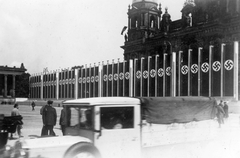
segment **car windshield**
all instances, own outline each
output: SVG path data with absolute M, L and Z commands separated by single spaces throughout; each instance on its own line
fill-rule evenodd
M 92 129 L 92 109 L 89 107 L 81 107 L 71 106 L 73 107 L 68 107 L 69 111 L 70 111 L 70 115 L 69 120 L 70 118 L 70 122 L 69 126 L 72 127 L 84 129 Z

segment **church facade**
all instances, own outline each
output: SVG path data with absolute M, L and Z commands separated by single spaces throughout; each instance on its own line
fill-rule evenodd
M 157 65 L 158 75 L 164 74 L 168 76 L 166 72 L 171 69 L 172 77 L 162 77 L 164 84 L 159 88 L 166 88 L 165 93 L 172 93 L 165 95 L 188 96 L 202 96 L 231 97 L 238 98 L 238 75 L 239 63 L 238 65 L 239 55 L 240 25 L 240 0 L 187 0 L 184 5 L 181 11 L 182 15 L 181 19 L 174 21 L 171 20 L 171 16 L 166 8 L 163 12 L 161 6 L 156 0 L 133 0 L 132 8 L 129 5 L 128 14 L 128 30 L 125 36 L 125 43 L 122 47 L 124 50 L 124 60 L 136 60 L 136 67 L 143 64 L 150 55 Z M 139 67 L 137 71 L 142 68 Z
M 115 61 L 104 63 L 100 63 L 88 66 L 74 67 L 70 69 L 59 70 L 31 75 L 30 81 L 30 97 L 38 99 L 49 99 L 47 98 L 61 100 L 94 97 L 115 96 L 147 97 L 188 96 L 202 96 L 215 97 L 230 100 L 239 100 L 239 53 L 240 49 L 239 45 L 240 35 L 240 0 L 186 0 L 181 12 L 182 18 L 178 20 L 172 21 L 167 9 L 162 9 L 160 2 L 157 0 L 133 0 L 132 5 L 128 7 L 128 25 L 123 28 L 122 33 L 125 39 L 125 43 L 121 47 L 124 52 L 124 62 Z

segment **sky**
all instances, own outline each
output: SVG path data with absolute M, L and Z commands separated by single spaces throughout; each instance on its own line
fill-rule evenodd
M 19 67 L 23 63 L 29 74 L 42 73 L 46 67 L 49 71 L 54 71 L 60 69 L 70 68 L 74 66 L 87 65 L 87 66 L 109 61 L 123 61 L 123 56 L 124 50 L 119 47 L 124 45 L 124 38 L 121 34 L 121 31 L 124 26 L 127 26 L 128 18 L 127 14 L 128 6 L 132 4 L 132 0 L 0 0 L 0 66 Z M 167 7 L 172 20 L 176 20 L 181 18 L 181 10 L 185 0 L 158 0 L 162 5 L 162 12 Z

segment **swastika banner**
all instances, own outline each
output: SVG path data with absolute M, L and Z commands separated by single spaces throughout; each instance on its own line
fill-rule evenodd
M 118 74 L 119 82 L 119 92 L 118 90 L 119 96 L 124 96 L 124 92 L 123 94 L 125 88 L 123 84 L 124 82 L 124 75 L 125 77 L 124 72 L 124 66 L 123 68 L 124 63 L 123 65 L 124 62 L 120 62 L 122 63 L 119 63 L 119 76 Z
M 234 96 L 234 68 L 235 70 L 234 63 L 234 47 L 233 43 L 227 43 L 225 46 L 224 52 L 224 56 L 223 71 L 223 92 L 224 92 L 223 96 Z
M 135 95 L 136 97 L 140 97 L 141 93 L 141 80 L 142 76 L 141 65 L 141 60 L 136 59 L 134 62 L 135 62 L 134 67 L 135 72 L 134 70 L 135 79 L 134 81 L 135 89 Z
M 149 95 L 150 97 L 154 97 L 155 96 L 155 92 L 156 88 L 155 82 L 157 74 L 156 67 L 156 56 L 151 56 L 153 57 L 149 57 L 149 67 L 150 65 L 149 70 Z
M 180 55 L 181 55 L 180 60 L 181 60 L 180 69 L 181 74 L 180 75 L 180 96 L 188 96 L 188 81 L 189 83 L 188 78 L 189 71 L 188 62 L 188 50 L 183 51 Z
M 102 80 L 103 78 L 102 92 L 103 97 L 106 97 L 107 95 L 107 90 L 108 76 L 107 72 L 108 70 L 107 71 L 108 67 L 107 65 L 103 65 L 103 73 Z
M 156 73 L 157 77 L 157 96 L 161 96 L 159 97 L 163 96 L 163 83 L 164 85 L 163 80 L 165 74 L 164 65 L 163 54 L 161 54 L 155 58 L 158 58 L 156 59 L 157 63 L 157 75 Z
M 198 53 L 199 53 L 197 48 L 193 48 L 191 52 L 190 73 L 190 95 L 193 96 L 198 96 L 198 75 L 199 71 L 198 64 L 198 55 L 199 57 Z
M 170 54 L 165 54 L 166 59 L 165 62 L 165 96 L 170 96 L 171 94 L 171 74 L 172 76 L 171 71 L 172 71 L 171 68 L 171 58 Z
M 118 64 L 116 63 L 114 64 L 113 65 L 113 96 L 117 96 L 118 94 L 118 79 L 119 81 L 118 72 Z
M 212 63 L 211 65 L 212 67 L 211 66 L 212 73 L 211 84 L 211 88 L 212 92 L 211 96 L 221 96 L 221 63 L 222 65 L 221 60 L 221 45 L 214 45 L 216 46 L 212 47 L 212 61 L 211 59 Z
M 142 58 L 142 96 L 148 96 L 148 89 L 149 91 L 148 86 L 148 81 L 149 77 L 148 68 L 148 58 Z
M 202 96 L 209 96 L 209 48 L 204 47 L 201 53 L 201 73 L 200 77 L 201 85 L 200 83 L 201 87 L 200 94 Z
M 130 73 L 130 69 L 129 65 L 130 67 L 130 62 L 128 61 L 124 61 L 124 73 L 125 71 L 124 80 L 124 96 L 130 96 L 129 89 L 129 83 L 131 75 L 130 77 L 131 74 Z

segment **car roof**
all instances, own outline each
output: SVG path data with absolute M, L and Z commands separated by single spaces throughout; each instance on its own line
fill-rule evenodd
M 69 106 L 76 105 L 92 106 L 99 105 L 136 105 L 141 103 L 140 99 L 128 97 L 95 97 L 91 98 L 85 98 L 81 99 L 69 100 L 63 102 L 63 105 Z

